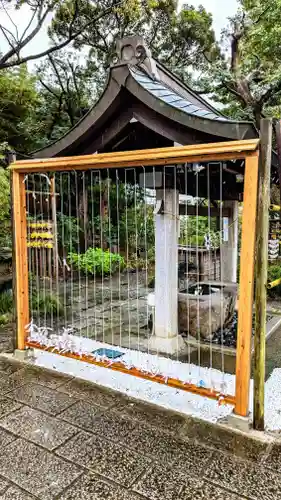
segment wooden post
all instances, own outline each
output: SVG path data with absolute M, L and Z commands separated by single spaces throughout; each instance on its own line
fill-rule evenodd
M 277 120 L 277 121 L 275 124 L 275 133 L 276 139 L 277 153 L 279 168 L 278 167 L 279 176 L 279 180 L 280 200 L 280 206 L 281 204 L 281 120 Z
M 256 255 L 256 276 L 255 299 L 255 329 L 254 352 L 254 413 L 253 424 L 255 429 L 264 430 L 264 396 L 265 372 L 266 323 L 267 283 L 268 249 L 269 215 L 270 193 L 270 177 L 271 165 L 272 143 L 272 119 L 262 119 L 261 122 L 260 136 L 261 140 L 260 149 L 259 176 L 258 203 L 257 220 Z
M 51 192 L 51 210 L 52 214 L 53 236 L 53 253 L 55 277 L 57 280 L 59 275 L 58 262 L 58 245 L 57 224 L 57 210 L 55 184 L 55 179 L 53 176 L 51 179 L 51 184 L 50 188 Z
M 16 279 L 15 256 L 15 242 L 14 219 L 13 196 L 13 176 L 10 171 L 10 189 L 11 211 L 11 219 L 12 241 L 12 285 L 13 305 L 13 337 L 11 349 L 13 352 L 15 349 L 17 344 L 16 333 L 16 329 L 14 326 L 17 322 L 16 298 Z M 15 153 L 10 152 L 8 156 L 8 164 L 10 165 L 16 161 L 16 157 Z
M 20 351 L 25 349 L 26 326 L 29 324 L 29 298 L 28 275 L 27 235 L 26 212 L 26 201 L 25 190 L 24 175 L 13 170 L 12 174 L 13 176 L 12 186 L 13 190 L 13 205 L 14 227 L 15 266 L 16 272 L 16 296 L 17 318 L 17 347 Z
M 236 392 L 235 413 L 241 416 L 248 416 L 250 376 L 251 352 L 252 326 L 253 304 L 254 265 L 255 259 L 255 237 L 258 177 L 258 151 L 250 156 L 246 157 L 245 166 L 244 191 L 243 217 L 242 222 L 242 236 L 240 262 L 239 303 L 238 326 L 236 361 Z
M 275 123 L 275 134 L 277 151 L 278 163 L 279 183 L 279 202 L 281 206 L 281 120 L 277 120 Z M 281 210 L 279 213 L 279 225 L 281 222 Z M 279 250 L 279 256 L 280 254 L 280 248 Z

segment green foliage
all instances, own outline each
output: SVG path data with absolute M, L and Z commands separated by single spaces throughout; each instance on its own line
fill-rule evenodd
M 11 229 L 10 206 L 10 187 L 9 172 L 4 168 L 0 165 L 0 261 L 4 261 L 11 260 L 12 256 L 12 236 Z M 1 144 L 0 146 L 0 153 L 1 151 Z M 5 147 L 5 143 L 3 146 Z
M 63 250 L 64 254 L 68 254 L 69 252 L 77 250 L 79 241 L 79 235 L 82 231 L 79 225 L 79 221 L 76 217 L 68 216 L 64 214 L 59 212 L 57 215 L 58 246 Z
M 39 79 L 39 89 L 41 97 L 41 105 L 38 110 L 40 117 L 41 127 L 44 132 L 42 139 L 42 145 L 46 142 L 57 140 L 79 121 L 88 110 L 93 101 L 93 96 L 95 96 L 95 88 L 96 84 L 92 74 L 86 66 L 80 63 L 79 55 L 70 51 L 65 52 L 60 52 L 59 55 L 53 55 L 40 64 L 37 70 Z
M 178 12 L 174 12 L 169 18 L 158 36 L 154 39 L 147 37 L 149 43 L 155 56 L 181 78 L 190 83 L 192 79 L 193 68 L 197 71 L 204 70 L 208 67 L 209 62 L 215 61 L 220 53 L 219 47 L 215 39 L 215 34 L 212 25 L 212 17 L 201 5 L 197 8 L 191 5 L 184 4 Z
M 37 68 L 37 77 L 31 76 L 23 63 L 30 58 L 35 59 L 40 55 L 40 51 L 30 50 L 30 45 L 37 30 L 33 30 L 33 23 L 26 22 L 26 30 L 23 25 L 23 36 L 18 42 L 11 31 L 4 28 L 0 36 L 5 39 L 3 47 L 8 44 L 7 52 L 0 55 L 0 141 L 8 141 L 13 148 L 19 151 L 29 152 L 50 142 L 57 139 L 82 118 L 103 90 L 110 65 L 114 59 L 116 40 L 128 35 L 138 34 L 144 37 L 154 56 L 185 79 L 190 81 L 193 69 L 202 70 L 206 67 L 207 60 L 213 60 L 219 52 L 212 27 L 212 17 L 201 5 L 197 8 L 184 4 L 179 10 L 177 0 L 127 0 L 123 2 L 117 2 L 110 0 L 66 0 L 50 2 L 46 0 L 35 2 L 28 0 L 16 0 L 15 4 L 19 10 L 28 4 L 28 9 L 37 21 L 38 31 L 45 25 L 45 17 L 51 20 L 46 28 L 49 39 L 49 48 L 60 47 L 59 51 L 52 51 Z M 10 4 L 10 0 L 5 0 L 2 4 Z
M 12 291 L 5 291 L 0 294 L 0 315 L 5 315 L 9 313 L 12 313 L 13 309 L 13 296 L 11 292 Z
M 26 66 L 21 66 L 20 68 L 4 70 L 0 71 L 0 143 L 8 143 L 11 148 L 20 151 L 27 152 L 35 148 L 37 143 L 38 123 L 36 111 L 40 101 L 40 97 L 36 88 L 36 77 L 28 73 Z
M 216 229 L 216 220 L 212 217 L 209 222 L 208 217 L 200 216 L 182 216 L 180 219 L 180 232 L 179 243 L 183 245 L 194 246 L 204 246 L 204 239 L 206 235 L 209 235 L 211 239 L 212 245 L 216 247 L 220 246 L 220 233 Z
M 280 15 L 280 0 L 239 0 L 240 9 L 223 32 L 223 44 L 227 50 L 217 59 L 217 63 L 210 65 L 208 73 L 205 78 L 201 80 L 201 87 L 208 93 L 212 94 L 213 99 L 223 104 L 225 113 L 235 118 L 254 120 L 259 129 L 260 121 L 262 115 L 280 117 L 281 113 L 280 100 L 281 96 L 280 43 L 281 26 L 279 21 Z
M 2 224 L 9 217 L 10 209 L 10 190 L 9 171 L 0 166 L 0 224 Z
M 67 36 L 73 13 L 74 8 L 79 8 L 74 25 L 74 29 L 78 29 L 89 24 L 75 40 L 74 48 L 89 48 L 87 63 L 85 70 L 85 76 L 89 74 L 93 77 L 95 84 L 92 88 L 92 95 L 97 98 L 104 87 L 109 67 L 114 57 L 116 40 L 128 35 L 138 34 L 144 37 L 154 56 L 185 79 L 191 80 L 192 68 L 201 69 L 205 67 L 207 59 L 212 60 L 218 52 L 218 47 L 212 27 L 212 17 L 201 5 L 197 8 L 189 5 L 184 5 L 179 10 L 177 0 L 127 0 L 112 9 L 112 4 L 111 0 L 94 1 L 82 0 L 78 3 L 73 0 L 63 2 L 53 18 L 49 33 L 53 36 L 63 39 Z M 108 9 L 107 14 L 94 23 L 89 23 L 104 9 Z M 52 72 L 55 81 L 57 76 Z
M 142 270 L 146 269 L 149 271 L 149 275 L 153 270 L 154 272 L 155 256 L 155 249 L 156 248 L 152 247 L 145 252 L 139 256 L 135 253 L 130 255 L 129 258 L 126 263 L 128 271 L 129 270 L 138 269 L 138 270 Z
M 31 297 L 31 304 L 32 310 L 35 310 L 42 314 L 46 314 L 46 316 L 59 315 L 63 315 L 63 307 L 57 295 L 47 292 L 40 291 L 38 294 L 35 290 Z
M 83 272 L 98 276 L 113 274 L 119 270 L 121 270 L 124 268 L 125 264 L 124 260 L 122 256 L 116 253 L 112 253 L 108 250 L 105 251 L 100 248 L 89 248 L 84 254 L 70 253 L 68 257 L 71 264 L 73 264 L 75 268 Z
M 153 207 L 148 206 L 144 203 L 139 203 L 136 207 L 132 207 L 127 210 L 124 210 L 120 220 L 120 237 L 121 247 L 128 246 L 129 253 L 136 253 L 137 250 L 143 249 L 147 251 L 154 247 L 155 241 L 155 233 L 154 222 Z
M 273 264 L 268 266 L 268 282 L 271 282 L 281 278 L 281 264 Z M 273 298 L 274 297 L 281 296 L 281 285 L 280 285 L 276 287 L 268 290 L 268 296 Z
M 0 317 L 0 326 L 4 326 L 11 322 L 12 318 L 12 314 L 10 313 L 6 314 L 1 314 Z

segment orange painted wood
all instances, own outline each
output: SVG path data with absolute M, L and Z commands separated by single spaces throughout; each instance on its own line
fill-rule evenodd
M 111 159 L 103 159 L 95 163 L 93 162 L 68 163 L 53 165 L 43 164 L 32 164 L 23 168 L 17 168 L 17 171 L 21 173 L 31 174 L 43 172 L 46 173 L 74 171 L 72 170 L 80 171 L 124 168 L 129 167 L 133 168 L 149 166 L 165 166 L 190 163 L 217 162 L 231 160 L 245 159 L 246 155 L 246 152 L 236 153 L 223 153 L 195 156 L 183 156 L 153 157 L 147 159 L 141 158 L 133 161 L 132 159 L 123 160 Z
M 16 285 L 15 289 L 16 293 L 17 321 L 17 348 L 21 350 L 25 349 L 25 329 L 29 321 L 29 306 L 28 283 L 28 262 L 27 247 L 26 204 L 24 175 L 13 170 L 13 183 L 12 181 L 14 212 L 14 237 L 16 276 Z
M 236 396 L 235 413 L 242 416 L 248 416 L 250 379 L 251 357 L 252 322 L 253 300 L 254 276 L 255 252 L 256 219 L 258 184 L 258 151 L 254 156 L 246 158 L 244 186 L 244 200 L 242 226 L 242 232 L 240 264 L 239 300 L 238 323 L 237 345 L 236 358 Z
M 220 393 L 207 388 L 197 387 L 196 385 L 185 383 L 177 379 L 170 378 L 166 378 L 163 376 L 146 373 L 136 368 L 129 369 L 121 362 L 116 362 L 112 363 L 107 361 L 96 361 L 93 357 L 84 355 L 81 356 L 77 354 L 61 352 L 56 350 L 52 347 L 46 348 L 35 342 L 25 342 L 28 347 L 34 348 L 61 355 L 65 357 L 82 361 L 101 367 L 110 369 L 114 371 L 125 373 L 140 378 L 148 380 L 179 389 L 207 397 L 213 399 L 222 401 L 225 403 L 233 405 L 235 404 L 235 397 L 231 395 L 223 395 Z
M 243 158 L 248 154 L 255 152 L 259 144 L 259 140 L 248 140 L 244 141 L 236 141 L 198 145 L 161 148 L 125 152 L 97 154 L 80 156 L 44 159 L 24 160 L 16 162 L 9 168 L 22 172 L 35 172 L 46 171 L 50 172 L 57 171 L 65 171 L 74 169 L 81 170 L 104 168 L 120 168 L 128 166 L 167 165 L 177 163 L 194 162 Z

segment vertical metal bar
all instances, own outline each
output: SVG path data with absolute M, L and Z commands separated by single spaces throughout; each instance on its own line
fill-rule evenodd
M 51 194 L 51 211 L 52 215 L 53 235 L 53 254 L 54 264 L 55 278 L 57 281 L 59 273 L 58 264 L 58 243 L 57 222 L 57 213 L 56 192 L 55 179 L 54 175 L 51 179 L 51 184 L 50 188 Z
M 262 119 L 260 133 L 261 140 L 260 149 L 259 176 L 258 202 L 257 221 L 256 258 L 256 272 L 255 303 L 255 332 L 254 355 L 254 416 L 253 423 L 255 429 L 264 430 L 264 396 L 265 374 L 266 320 L 267 282 L 268 252 L 269 211 L 270 197 L 270 177 L 271 165 L 272 143 L 272 119 Z
M 13 170 L 13 180 L 12 184 L 13 190 L 13 202 L 14 224 L 14 237 L 15 255 L 16 277 L 16 285 L 15 289 L 16 293 L 17 321 L 17 348 L 24 351 L 25 345 L 26 326 L 29 324 L 29 290 L 28 284 L 27 239 L 26 208 L 26 199 L 24 179 L 24 175 Z
M 255 248 L 256 220 L 257 198 L 258 174 L 258 160 L 259 156 L 258 152 L 253 155 L 247 157 L 245 164 L 244 197 L 242 228 L 241 253 L 240 260 L 240 289 L 238 319 L 237 349 L 236 354 L 236 392 L 235 413 L 242 416 L 248 416 L 249 400 L 250 371 L 252 330 L 253 300 Z

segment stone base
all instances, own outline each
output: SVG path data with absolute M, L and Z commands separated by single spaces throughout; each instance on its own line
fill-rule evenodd
M 17 348 L 14 352 L 14 357 L 16 360 L 23 361 L 27 361 L 34 357 L 34 350 L 31 348 L 30 348 L 22 350 L 18 349 Z
M 248 417 L 244 417 L 237 415 L 234 412 L 228 416 L 227 419 L 227 423 L 232 427 L 239 430 L 244 432 L 248 432 L 249 431 L 251 427 L 249 418 Z
M 172 337 L 163 337 L 152 335 L 148 341 L 148 349 L 165 354 L 175 354 L 187 350 L 187 347 L 183 338 L 179 335 Z
M 14 344 L 15 338 L 13 326 L 11 323 L 0 328 L 0 353 L 13 353 L 15 345 Z

